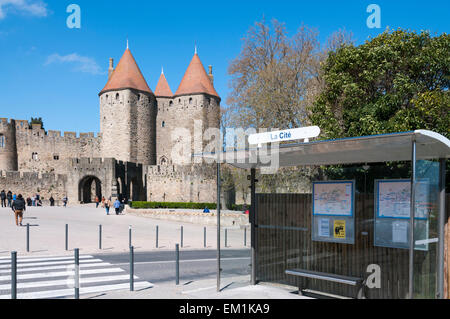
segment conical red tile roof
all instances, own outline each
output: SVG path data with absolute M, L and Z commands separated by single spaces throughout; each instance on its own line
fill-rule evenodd
M 145 92 L 152 93 L 135 60 L 128 47 L 108 81 L 106 85 L 103 89 L 99 94 L 100 95 L 105 92 L 113 90 L 126 89 L 134 89 Z
M 189 65 L 177 91 L 176 90 L 175 96 L 181 95 L 201 93 L 206 93 L 215 96 L 219 97 L 218 93 L 217 93 L 198 56 L 198 54 L 195 54 Z
M 155 89 L 155 96 L 162 97 L 171 97 L 174 95 L 173 94 L 167 81 L 165 77 L 164 73 L 161 73 L 158 83 Z

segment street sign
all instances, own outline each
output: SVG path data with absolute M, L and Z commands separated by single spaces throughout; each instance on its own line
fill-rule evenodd
M 315 126 L 310 127 L 306 127 L 286 130 L 280 131 L 268 132 L 250 135 L 248 140 L 250 145 L 256 145 L 261 146 L 262 144 L 269 143 L 288 141 L 295 140 L 303 140 L 308 143 L 310 138 L 314 138 L 319 136 L 321 131 L 319 127 Z

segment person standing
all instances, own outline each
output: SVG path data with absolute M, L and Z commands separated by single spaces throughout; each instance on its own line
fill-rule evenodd
M 53 207 L 55 202 L 54 198 L 53 197 L 52 195 L 49 199 L 50 203 L 50 206 Z
M 119 215 L 120 211 L 121 203 L 118 198 L 117 198 L 114 203 L 114 207 L 115 209 L 116 215 Z
M 36 197 L 34 196 L 32 196 L 31 200 L 32 198 L 32 206 L 36 206 Z
M 63 202 L 65 209 L 67 207 L 68 197 L 65 195 L 63 198 Z
M 23 195 L 19 194 L 12 204 L 12 209 L 15 215 L 15 219 L 17 227 L 18 225 L 22 226 L 23 214 L 23 213 L 26 209 L 26 206 L 25 201 L 22 196 Z
M 8 207 L 12 207 L 12 192 L 10 191 L 8 191 L 7 196 L 8 203 Z
M 6 194 L 4 190 L 2 190 L 0 194 L 1 203 L 1 207 L 7 207 L 6 204 Z

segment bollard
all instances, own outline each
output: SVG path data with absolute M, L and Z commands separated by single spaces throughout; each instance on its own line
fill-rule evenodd
M 183 226 L 181 226 L 181 248 L 183 248 Z
M 130 246 L 130 291 L 134 291 L 134 247 L 132 246 Z
M 75 257 L 74 255 L 75 263 L 75 269 L 74 281 L 75 295 L 75 299 L 79 299 L 80 280 L 79 263 L 79 250 L 80 249 L 76 248 L 74 250 Z
M 244 247 L 246 247 L 247 239 L 247 229 L 245 226 L 244 231 Z
M 227 246 L 227 229 L 225 229 L 225 249 Z
M 157 224 L 156 229 L 156 248 L 160 247 L 159 246 L 158 243 L 159 231 L 159 227 Z
M 27 228 L 26 243 L 27 252 L 31 251 L 30 250 L 30 226 L 28 222 L 27 224 Z
M 132 227 L 133 226 L 129 225 L 129 247 L 133 246 L 132 245 Z
M 179 244 L 176 244 L 176 285 L 179 285 Z
M 65 227 L 65 250 L 68 251 L 68 224 L 66 224 Z
M 204 227 L 204 247 L 205 249 L 207 245 L 206 244 L 207 240 L 206 242 L 206 227 Z
M 103 249 L 102 248 L 102 225 L 99 225 L 99 250 Z
M 17 252 L 13 251 L 12 253 L 11 251 L 11 299 L 17 299 Z

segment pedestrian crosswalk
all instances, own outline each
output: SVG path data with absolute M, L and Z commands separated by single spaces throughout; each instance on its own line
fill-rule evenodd
M 49 257 L 18 257 L 17 262 L 17 299 L 33 299 L 68 298 L 74 295 L 74 273 L 74 256 L 61 257 L 57 256 Z M 114 290 L 129 289 L 130 285 L 130 275 L 124 270 L 100 259 L 89 255 L 80 255 L 80 295 L 95 293 L 101 293 Z M 7 299 L 11 298 L 11 261 L 10 257 L 0 257 L 0 299 Z M 154 287 L 151 283 L 146 281 L 142 281 L 136 276 L 134 276 L 134 290 Z

